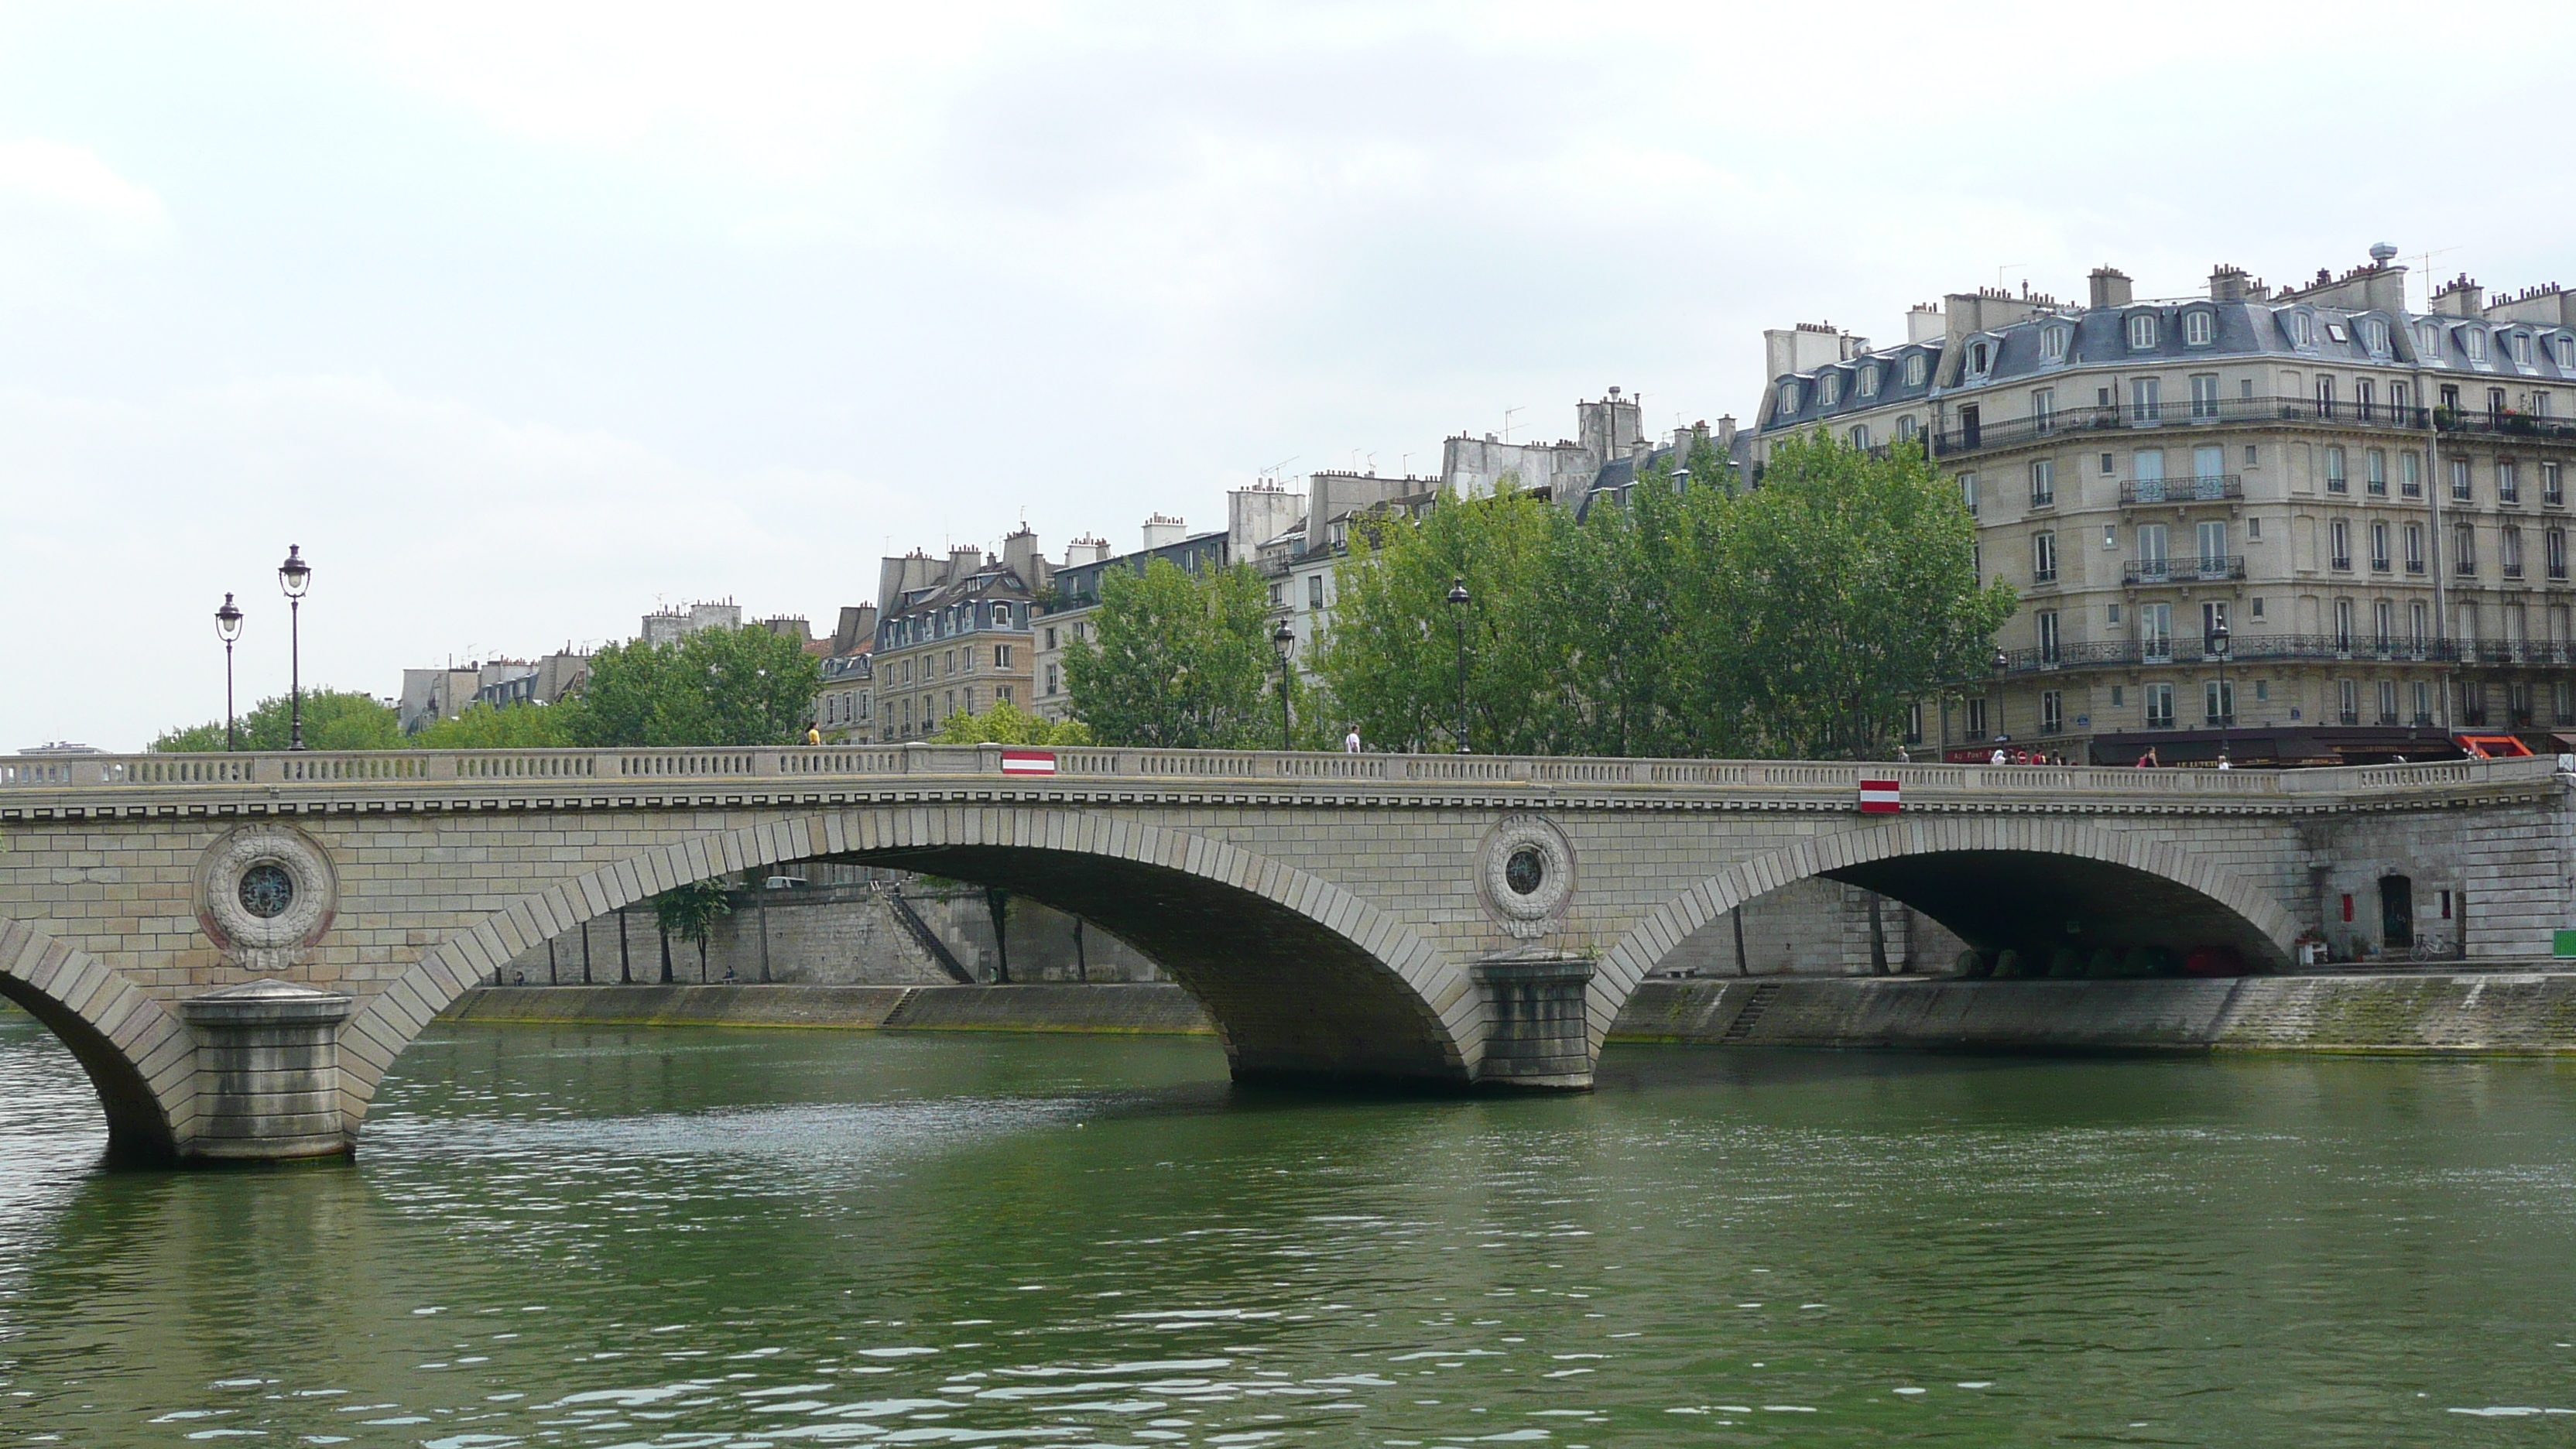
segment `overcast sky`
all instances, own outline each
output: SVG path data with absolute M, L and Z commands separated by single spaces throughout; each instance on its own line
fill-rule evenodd
M 0 751 L 63 737 L 123 749 L 222 709 L 213 609 L 233 589 L 250 615 L 238 662 L 244 703 L 286 687 L 286 619 L 273 571 L 291 541 L 316 567 L 303 630 L 306 681 L 392 695 L 403 667 L 625 637 L 657 602 L 713 597 L 817 620 L 871 596 L 882 551 L 994 541 L 1025 517 L 1051 555 L 1084 531 L 1129 548 L 1151 510 L 1221 525 L 1223 491 L 1273 465 L 1431 468 L 1447 433 L 1569 434 L 1573 401 L 1614 383 L 1642 394 L 1652 427 L 1749 410 L 1761 386 L 1759 329 L 1821 319 L 1890 339 L 1907 304 L 1985 283 L 2079 293 L 2091 265 L 2121 264 L 2146 296 L 2190 293 L 2221 260 L 2277 282 L 2354 264 L 2379 239 L 2500 288 L 2575 277 L 2576 195 L 2564 140 L 2576 103 L 2563 5 L 1902 6 L 858 4 L 118 5 L 0 4 L 0 604 L 15 633 L 0 694 Z

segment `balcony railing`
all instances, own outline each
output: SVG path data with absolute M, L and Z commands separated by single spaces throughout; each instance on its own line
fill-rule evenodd
M 2328 403 L 2301 397 L 2183 400 L 2162 403 L 2065 408 L 2042 415 L 1953 428 L 1929 435 L 1934 456 L 2013 446 L 2055 437 L 2127 430 L 2276 422 L 2325 422 L 2377 428 L 2423 431 L 2432 420 L 2430 409 L 2340 401 Z M 2564 429 L 2576 425 L 2548 420 L 2523 420 Z
M 2436 409 L 2434 422 L 2445 432 L 2520 437 L 2576 442 L 2576 420 L 2537 416 L 2511 411 L 2497 412 Z
M 2241 581 L 2247 577 L 2246 562 L 2243 556 L 2188 556 L 2179 558 L 2132 560 L 2123 565 L 2124 584 L 2144 585 L 2214 581 Z
M 2243 497 L 2241 474 L 2225 474 L 2204 476 L 2132 481 L 2121 484 L 2120 501 L 2123 505 L 2152 504 L 2175 502 L 2239 500 Z
M 2246 634 L 2235 635 L 2226 662 L 2281 661 L 2345 661 L 2397 664 L 2576 665 L 2576 644 L 2542 641 L 2414 641 L 2329 634 Z M 2005 651 L 2006 673 L 2015 674 L 2115 665 L 2184 665 L 2213 667 L 2221 661 L 2200 640 L 2185 638 L 2072 643 Z

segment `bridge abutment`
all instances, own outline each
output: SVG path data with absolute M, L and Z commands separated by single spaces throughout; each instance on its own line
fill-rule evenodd
M 181 1001 L 178 1011 L 197 1039 L 197 1113 L 194 1130 L 179 1145 L 180 1157 L 208 1161 L 277 1161 L 345 1154 L 352 1146 L 341 1108 L 338 1035 L 355 1006 L 353 997 L 276 980 L 254 980 Z
M 1595 968 L 1588 958 L 1538 953 L 1490 959 L 1471 966 L 1469 975 L 1483 999 L 1488 1030 L 1476 1080 L 1482 1085 L 1541 1090 L 1586 1090 L 1592 1086 L 1595 1057 L 1588 1021 L 1588 992 Z

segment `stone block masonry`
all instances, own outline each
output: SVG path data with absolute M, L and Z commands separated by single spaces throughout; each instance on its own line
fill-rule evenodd
M 419 1028 L 471 986 L 582 944 L 599 975 L 603 924 L 674 885 L 819 860 L 987 886 L 1090 921 L 1166 969 L 1208 1008 L 1236 1072 L 1455 1087 L 1523 1077 L 1531 1021 L 1546 1021 L 1553 1068 L 1556 1017 L 1473 973 L 1478 962 L 1543 957 L 1589 964 L 1581 996 L 1583 1069 L 1642 981 L 1685 961 L 1731 966 L 1730 911 L 1786 891 L 1825 892 L 1848 964 L 1864 892 L 1902 904 L 1979 949 L 2207 949 L 2282 970 L 2299 938 L 2338 928 L 2350 880 L 2446 881 L 2466 910 L 2457 945 L 2473 962 L 2529 957 L 2570 917 L 2569 788 L 2542 759 L 2282 773 L 1066 749 L 1052 778 L 1004 775 L 997 748 L 914 748 L 85 758 L 0 767 L 0 993 L 27 1005 L 84 1055 L 120 1134 L 137 1150 L 185 1157 L 234 1148 L 241 1096 L 180 1004 L 247 982 L 284 983 L 350 999 L 328 1063 L 343 1145 L 354 1138 L 379 1079 Z M 312 1079 L 273 1094 L 273 1140 L 304 1151 Z M 1900 781 L 1905 814 L 1858 814 L 1862 770 Z M 1878 934 L 1924 965 L 1912 922 Z M 1777 992 L 1765 1015 L 1795 1021 L 1796 1001 Z

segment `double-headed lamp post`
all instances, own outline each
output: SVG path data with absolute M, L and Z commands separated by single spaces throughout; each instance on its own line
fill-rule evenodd
M 234 602 L 234 595 L 228 591 L 223 603 L 214 614 L 219 637 L 225 646 L 226 688 L 226 735 L 228 751 L 236 751 L 238 747 L 234 689 L 234 647 L 243 627 L 244 615 Z
M 2233 712 L 2233 698 L 2227 671 L 2232 649 L 2232 642 L 2228 626 L 2223 618 L 2214 618 L 2205 634 L 2204 652 L 2218 662 L 2220 676 L 2219 699 L 2219 722 L 2220 726 L 2219 759 L 2221 769 L 2230 765 L 2229 735 Z
M 1454 580 L 1446 596 L 1452 611 L 1457 643 L 1457 687 L 1458 691 L 1456 736 L 1458 753 L 1471 753 L 1468 737 L 1469 722 L 1465 639 L 1464 628 L 1470 595 L 1461 577 Z
M 1271 637 L 1280 662 L 1280 689 L 1283 753 L 1293 749 L 1290 701 L 1292 659 L 1297 640 L 1295 630 L 1284 617 L 1276 626 Z
M 288 557 L 277 569 L 282 592 L 290 600 L 290 750 L 305 749 L 301 731 L 300 692 L 300 601 L 308 589 L 311 573 L 310 566 L 300 558 L 300 546 L 291 545 Z

